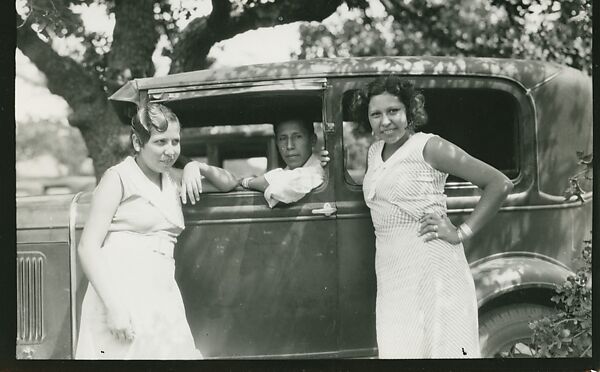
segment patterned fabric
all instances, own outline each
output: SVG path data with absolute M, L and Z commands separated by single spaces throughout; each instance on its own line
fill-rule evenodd
M 173 246 L 184 227 L 183 216 L 179 202 L 176 184 L 168 174 L 161 174 L 162 190 L 148 180 L 131 156 L 122 162 L 110 168 L 107 172 L 116 172 L 121 180 L 123 197 L 112 221 L 102 248 L 103 257 L 114 281 L 113 286 L 120 294 L 132 313 L 136 335 L 132 342 L 119 342 L 109 331 L 106 324 L 106 309 L 90 282 L 82 304 L 80 328 L 75 359 L 195 359 L 203 357 L 195 348 L 194 340 L 186 318 L 184 306 L 178 286 L 174 278 Z
M 368 152 L 368 168 L 363 185 L 365 200 L 370 209 L 376 236 L 376 250 L 375 265 L 377 280 L 376 319 L 377 340 L 380 358 L 479 358 L 477 304 L 474 284 L 464 252 L 462 244 L 454 245 L 438 239 L 425 243 L 423 237 L 418 237 L 419 220 L 425 213 L 432 212 L 440 214 L 446 214 L 446 197 L 443 192 L 447 175 L 431 167 L 423 158 L 423 148 L 433 134 L 415 133 L 385 162 L 381 157 L 384 141 L 374 142 Z
M 267 172 L 264 176 L 269 185 L 265 191 L 264 196 L 270 208 L 273 208 L 278 202 L 291 203 L 296 202 L 312 190 L 322 184 L 324 179 L 324 171 L 320 164 L 320 160 L 313 154 L 302 167 L 291 170 L 287 167 L 284 169 L 278 168 Z

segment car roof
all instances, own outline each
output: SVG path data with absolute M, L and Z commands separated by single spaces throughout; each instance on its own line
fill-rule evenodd
M 134 79 L 127 83 L 109 98 L 114 101 L 138 102 L 132 97 L 142 90 L 242 82 L 310 78 L 323 78 L 341 76 L 379 75 L 393 73 L 406 75 L 487 76 L 503 78 L 514 81 L 526 89 L 530 89 L 554 77 L 565 67 L 554 63 L 528 60 L 466 57 L 353 57 L 347 58 L 312 59 L 202 70 L 173 74 L 166 76 Z

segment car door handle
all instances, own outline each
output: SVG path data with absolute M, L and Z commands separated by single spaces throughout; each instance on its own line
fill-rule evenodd
M 329 203 L 324 203 L 323 208 L 313 209 L 312 212 L 314 214 L 321 214 L 326 216 L 330 216 L 335 213 L 337 212 L 337 208 L 333 206 Z

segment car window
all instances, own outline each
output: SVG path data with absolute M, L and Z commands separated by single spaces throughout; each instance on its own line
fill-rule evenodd
M 434 89 L 422 89 L 425 99 L 428 118 L 427 124 L 421 128 L 422 131 L 437 134 L 460 147 L 470 154 L 500 170 L 511 179 L 516 179 L 519 173 L 517 136 L 519 111 L 517 100 L 509 93 L 499 90 L 483 88 L 472 89 L 456 88 L 438 88 Z M 366 160 L 368 147 L 373 141 L 371 133 L 360 133 L 357 123 L 352 121 L 350 106 L 354 90 L 345 91 L 343 99 L 343 133 L 346 176 L 348 184 L 361 185 L 366 169 Z M 457 177 L 449 176 L 446 183 L 465 182 Z
M 239 177 L 254 177 L 262 175 L 268 171 L 280 167 L 285 167 L 285 163 L 277 153 L 272 124 L 264 125 L 249 125 L 229 126 L 228 131 L 229 137 L 223 136 L 222 127 L 210 127 L 186 129 L 182 132 L 182 154 L 195 160 L 226 169 Z M 313 127 L 318 140 L 313 148 L 313 152 L 317 157 L 324 146 L 324 130 L 322 122 L 314 122 Z M 211 131 L 215 132 L 220 129 L 222 135 L 211 135 Z M 240 137 L 240 133 L 245 134 Z
M 324 144 L 324 131 L 322 121 L 322 90 L 312 91 L 285 91 L 236 94 L 205 95 L 187 100 L 165 102 L 180 118 L 183 127 L 181 137 L 182 155 L 226 169 L 238 177 L 260 176 L 270 170 L 286 166 L 277 149 L 273 126 L 282 120 L 295 117 L 302 117 L 313 121 L 314 130 L 317 136 L 317 142 L 313 149 L 317 157 Z

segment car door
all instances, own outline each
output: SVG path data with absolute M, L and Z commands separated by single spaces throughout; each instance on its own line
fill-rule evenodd
M 327 179 L 322 185 L 297 202 L 289 205 L 281 204 L 271 209 L 267 206 L 263 194 L 257 191 L 205 192 L 196 204 L 184 206 L 186 228 L 179 239 L 175 252 L 177 278 L 185 304 L 187 316 L 198 348 L 208 358 L 252 358 L 333 356 L 337 350 L 337 240 L 335 214 L 329 215 L 331 205 L 334 200 L 333 183 Z M 209 125 L 213 127 L 270 122 L 268 115 L 278 110 L 277 117 L 285 116 L 285 111 L 296 112 L 305 102 L 319 117 L 314 120 L 325 122 L 323 104 L 326 84 L 324 80 L 264 83 L 197 91 L 196 97 L 187 89 L 188 100 L 164 100 L 165 96 L 154 92 L 180 116 L 184 127 Z M 265 165 L 277 163 L 272 142 L 265 146 Z

